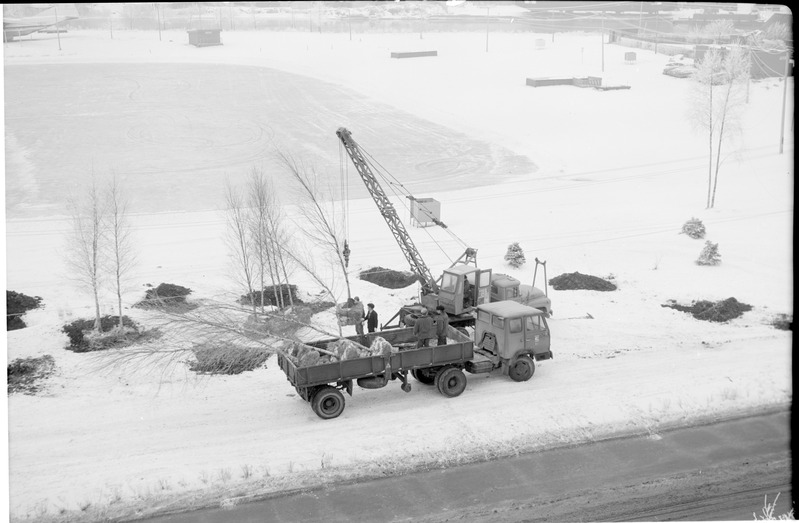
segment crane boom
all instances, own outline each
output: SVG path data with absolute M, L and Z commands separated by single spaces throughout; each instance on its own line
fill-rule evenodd
M 369 192 L 411 267 L 412 272 L 422 280 L 422 294 L 439 293 L 438 285 L 424 261 L 399 217 L 393 205 L 386 195 L 364 157 L 358 145 L 353 139 L 350 132 L 342 126 L 336 132 Z

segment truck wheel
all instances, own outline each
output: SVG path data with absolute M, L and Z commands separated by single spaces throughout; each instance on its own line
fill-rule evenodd
M 527 381 L 533 376 L 535 369 L 534 361 L 529 355 L 523 355 L 518 357 L 514 363 L 509 368 L 508 374 L 512 380 L 519 382 Z
M 330 386 L 322 386 L 314 395 L 311 402 L 311 406 L 314 412 L 322 419 L 331 419 L 339 416 L 343 411 L 345 407 L 345 400 L 343 394 L 338 390 Z
M 453 367 L 449 367 L 442 370 L 436 377 L 436 384 L 438 389 L 441 394 L 447 397 L 455 397 L 461 394 L 465 389 L 467 381 L 465 376 L 460 369 Z
M 427 385 L 432 385 L 435 383 L 436 373 L 434 369 L 430 368 L 425 368 L 423 369 L 414 369 L 410 372 L 414 378 L 421 383 Z

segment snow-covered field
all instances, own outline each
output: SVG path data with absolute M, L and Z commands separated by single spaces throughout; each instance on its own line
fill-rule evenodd
M 407 395 L 396 382 L 380 390 L 356 389 L 341 418 L 322 422 L 294 392 L 272 358 L 263 369 L 234 376 L 197 377 L 180 365 L 175 372 L 105 365 L 114 354 L 76 354 L 65 350 L 61 324 L 91 314 L 91 301 L 64 278 L 61 251 L 67 224 L 55 190 L 47 188 L 60 164 L 41 162 L 60 141 L 47 132 L 47 114 L 26 111 L 42 121 L 40 140 L 14 135 L 21 127 L 6 119 L 6 184 L 24 189 L 7 195 L 6 245 L 7 289 L 44 297 L 45 308 L 27 313 L 28 328 L 7 333 L 8 359 L 52 354 L 59 370 L 39 396 L 12 395 L 8 401 L 10 512 L 13 518 L 75 513 L 87 519 L 228 500 L 340 478 L 381 475 L 599 439 L 621 433 L 656 433 L 664 427 L 783 407 L 792 401 L 791 334 L 769 325 L 776 314 L 792 314 L 793 138 L 793 80 L 789 82 L 784 154 L 778 155 L 783 88 L 779 78 L 752 82 L 740 136 L 723 165 L 715 209 L 705 210 L 706 142 L 687 123 L 689 81 L 661 75 L 667 57 L 638 49 L 636 64 L 624 63 L 626 48 L 606 44 L 602 71 L 600 38 L 592 34 L 490 34 L 488 54 L 484 33 L 374 35 L 222 32 L 223 46 L 198 49 L 188 45 L 186 33 L 115 32 L 113 41 L 104 33 L 69 31 L 59 52 L 54 35 L 4 45 L 5 83 L 18 79 L 19 65 L 35 65 L 43 71 L 89 64 L 220 64 L 272 68 L 308 77 L 308 86 L 320 79 L 359 99 L 361 111 L 342 111 L 333 97 L 319 111 L 333 117 L 317 143 L 297 143 L 295 154 L 338 159 L 337 126 L 345 126 L 367 151 L 394 151 L 394 163 L 375 154 L 378 161 L 404 183 L 403 168 L 416 151 L 404 146 L 416 132 L 429 133 L 428 148 L 452 140 L 442 130 L 478 143 L 474 155 L 442 153 L 443 166 L 474 161 L 495 167 L 508 152 L 529 159 L 526 168 L 490 176 L 480 170 L 439 177 L 433 161 L 424 176 L 414 175 L 406 186 L 416 197 L 434 197 L 442 203 L 442 221 L 479 253 L 478 264 L 531 283 L 534 257 L 547 261 L 548 277 L 574 271 L 614 279 L 617 292 L 549 291 L 555 313 L 551 320 L 553 360 L 539 363 L 533 380 L 520 384 L 500 375 L 469 375 L 465 394 L 450 400 L 417 383 Z M 221 183 L 192 180 L 199 198 L 177 204 L 161 194 L 158 204 L 132 201 L 140 261 L 126 304 L 140 300 L 145 283 L 171 282 L 191 287 L 196 297 L 230 298 L 242 293 L 230 279 L 222 216 L 214 207 L 196 204 L 222 192 Z M 380 266 L 405 270 L 405 260 L 370 198 L 350 202 L 351 270 Z M 661 305 L 671 298 L 681 303 L 730 298 L 753 305 L 753 310 L 726 324 L 706 323 Z M 464 250 L 444 230 L 410 229 L 434 274 Z M 573 87 L 527 88 L 525 77 L 591 74 L 632 89 L 603 92 Z M 383 321 L 417 293 L 414 287 L 392 292 L 356 279 L 353 293 L 374 304 Z M 701 218 L 723 257 L 720 267 L 694 265 L 704 242 L 677 233 L 690 217 Z M 527 254 L 528 264 L 515 271 L 502 261 L 510 242 L 519 242 Z M 390 60 L 391 50 L 438 50 L 436 58 Z M 108 117 L 101 130 L 111 135 L 137 123 Z M 85 141 L 73 155 L 101 156 L 97 143 Z M 134 197 L 147 198 L 149 185 L 126 178 Z M 390 113 L 389 125 L 363 128 L 372 117 Z M 156 161 L 126 142 L 127 154 L 144 162 Z M 250 153 L 253 163 L 272 154 L 259 143 Z M 131 308 L 125 313 L 146 324 L 148 314 Z M 317 290 L 298 274 L 297 283 L 309 293 Z M 114 300 L 109 292 L 102 305 L 110 314 Z M 333 315 L 321 313 L 316 320 L 329 326 Z M 202 108 L 184 108 L 195 119 Z M 299 133 L 305 120 L 289 123 Z M 87 101 L 66 99 L 63 107 Z

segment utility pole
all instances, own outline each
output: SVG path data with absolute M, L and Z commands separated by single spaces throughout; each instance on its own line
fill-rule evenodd
M 604 72 L 605 59 L 604 50 L 604 45 L 605 41 L 604 28 L 605 15 L 603 11 L 602 18 L 602 33 L 601 31 L 602 47 L 601 45 L 602 51 L 601 55 L 602 57 L 602 72 Z
M 489 28 L 489 21 L 490 23 L 489 15 L 490 9 L 491 8 L 487 7 L 486 22 L 486 53 L 488 53 L 488 48 Z
M 784 85 L 783 99 L 781 119 L 780 138 L 780 143 L 779 154 L 783 153 L 784 132 L 785 114 L 786 103 L 787 93 L 787 86 L 788 70 L 790 62 L 790 50 L 786 48 L 785 57 L 785 65 L 783 81 Z
M 54 10 L 55 16 L 55 22 L 56 20 L 55 27 L 57 36 L 59 52 L 60 51 L 62 50 L 60 42 L 60 29 L 58 26 L 57 4 L 54 4 L 55 12 Z
M 157 16 L 157 20 L 159 36 L 159 41 L 163 40 L 162 39 L 161 29 L 160 12 L 159 7 L 157 3 L 154 4 L 156 10 Z

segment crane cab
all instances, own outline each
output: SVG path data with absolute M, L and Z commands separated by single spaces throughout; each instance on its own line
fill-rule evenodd
M 543 312 L 538 309 L 512 301 L 505 300 L 486 304 L 477 305 L 477 317 L 475 323 L 475 340 L 480 348 L 487 350 L 502 361 L 509 361 L 526 354 L 537 360 L 551 359 L 552 355 L 550 348 L 550 331 Z
M 462 264 L 453 266 L 444 270 L 439 288 L 438 298 L 439 304 L 444 306 L 446 311 L 450 314 L 457 315 L 470 311 L 473 307 L 490 302 L 491 269 L 482 270 L 472 265 Z
M 521 284 L 519 280 L 509 275 L 499 273 L 491 275 L 491 302 L 506 300 L 511 300 L 541 310 L 549 317 L 552 313 L 551 300 L 546 296 L 545 292 L 535 287 Z

